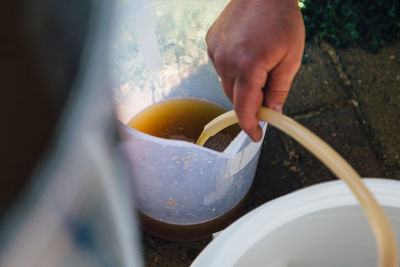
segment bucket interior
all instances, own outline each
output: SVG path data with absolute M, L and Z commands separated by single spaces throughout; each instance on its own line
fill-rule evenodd
M 297 267 L 338 266 L 354 267 L 355 266 L 372 267 L 378 265 L 378 249 L 374 235 L 367 219 L 357 200 L 343 181 L 338 180 L 314 185 L 275 199 L 261 206 L 242 217 L 220 233 L 216 237 L 201 253 L 192 264 L 191 267 L 208 266 L 265 266 L 278 267 L 293 266 Z M 400 241 L 400 181 L 388 179 L 363 179 L 365 184 L 372 193 L 384 210 L 389 220 L 398 244 Z
M 296 267 L 343 266 L 377 266 L 377 247 L 373 234 L 364 214 L 359 206 L 347 206 L 323 210 L 316 212 L 287 223 L 270 233 L 265 235 L 246 250 L 236 263 L 235 266 L 290 266 Z M 400 241 L 400 208 L 389 207 L 385 207 L 385 211 L 392 225 L 396 234 L 396 239 Z

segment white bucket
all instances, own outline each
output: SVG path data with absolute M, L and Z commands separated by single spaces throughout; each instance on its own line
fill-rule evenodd
M 206 266 L 294 266 L 298 267 L 361 266 L 377 266 L 378 259 L 376 242 L 367 220 L 358 202 L 343 181 L 334 181 L 320 184 L 303 189 L 276 199 L 265 204 L 246 215 L 234 223 L 217 236 L 202 252 L 193 263 L 191 267 Z M 364 179 L 365 183 L 383 208 L 389 219 L 395 233 L 397 242 L 400 243 L 400 181 L 385 179 Z

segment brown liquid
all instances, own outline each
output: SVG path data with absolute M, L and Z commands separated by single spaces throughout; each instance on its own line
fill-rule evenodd
M 225 109 L 211 102 L 196 99 L 186 98 L 181 98 L 177 99 L 173 99 L 160 102 L 149 107 L 137 114 L 128 124 L 131 127 L 139 131 L 158 137 L 169 139 L 174 139 L 183 140 L 195 143 L 197 139 L 200 135 L 205 125 L 213 119 L 226 111 Z M 232 127 L 230 127 L 221 132 L 224 136 L 224 143 L 228 143 L 225 147 L 231 142 L 226 142 L 226 137 L 229 136 L 230 141 L 239 133 L 240 129 L 237 124 Z M 220 147 L 216 150 L 221 151 Z
M 241 202 L 228 212 L 222 216 L 207 222 L 199 224 L 187 225 L 182 225 L 170 224 L 159 221 L 145 215 L 137 210 L 138 217 L 142 228 L 147 232 L 153 235 L 163 239 L 175 241 L 192 241 L 204 239 L 209 238 L 211 234 L 215 233 L 224 229 L 237 219 L 244 213 L 245 207 L 245 203 L 248 198 L 248 193 Z
M 183 140 L 195 143 L 197 139 L 200 135 L 205 125 L 213 119 L 227 111 L 214 103 L 201 100 L 185 98 L 179 99 L 172 99 L 155 104 L 137 114 L 127 125 L 139 131 L 155 136 L 163 138 Z M 207 238 L 213 233 L 222 230 L 241 215 L 246 200 L 242 200 L 239 204 L 230 211 L 222 216 L 213 220 L 204 223 L 191 225 L 178 225 L 165 223 L 154 219 L 138 211 L 138 215 L 142 228 L 146 231 L 154 235 L 164 239 L 180 241 L 197 240 Z M 221 152 L 240 131 L 239 125 L 234 125 L 217 134 L 215 137 L 209 139 L 205 145 Z

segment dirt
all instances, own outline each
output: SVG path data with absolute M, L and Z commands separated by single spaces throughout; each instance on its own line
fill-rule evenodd
M 304 54 L 304 61 L 300 69 L 293 82 L 292 87 L 284 107 L 285 114 L 292 115 L 304 113 L 335 103 L 343 99 L 348 97 L 347 89 L 342 86 L 341 81 L 329 56 L 322 47 L 316 46 L 310 44 L 306 46 Z
M 360 116 L 364 123 L 366 131 L 378 155 L 383 161 L 387 169 L 387 174 L 394 178 L 400 179 L 400 40 L 395 43 L 382 49 L 378 54 L 374 54 L 368 53 L 362 50 L 353 48 L 344 50 L 338 50 L 338 54 L 345 71 L 348 75 L 353 87 L 354 97 L 357 103 Z
M 285 113 L 299 118 L 312 117 L 326 111 L 340 109 L 347 105 L 353 105 L 361 124 L 362 130 L 377 157 L 383 165 L 385 170 L 385 177 L 400 179 L 400 40 L 381 49 L 378 53 L 374 54 L 359 48 L 335 49 L 324 42 L 321 46 L 307 45 L 305 51 L 303 64 L 294 81 L 289 96 L 285 105 Z
M 204 145 L 204 146 L 220 152 L 223 152 L 232 141 L 233 139 L 230 134 L 226 134 L 219 132 L 214 136 L 209 138 L 205 144 Z

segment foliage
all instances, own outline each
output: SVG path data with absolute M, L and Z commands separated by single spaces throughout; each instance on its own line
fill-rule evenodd
M 300 0 L 299 3 L 303 14 L 307 35 L 307 40 L 314 40 L 316 43 L 323 39 L 329 42 L 336 47 L 359 46 L 371 52 L 377 52 L 380 48 L 394 40 L 400 36 L 400 0 L 372 0 L 368 1 L 362 0 L 328 0 L 324 1 L 308 0 Z

